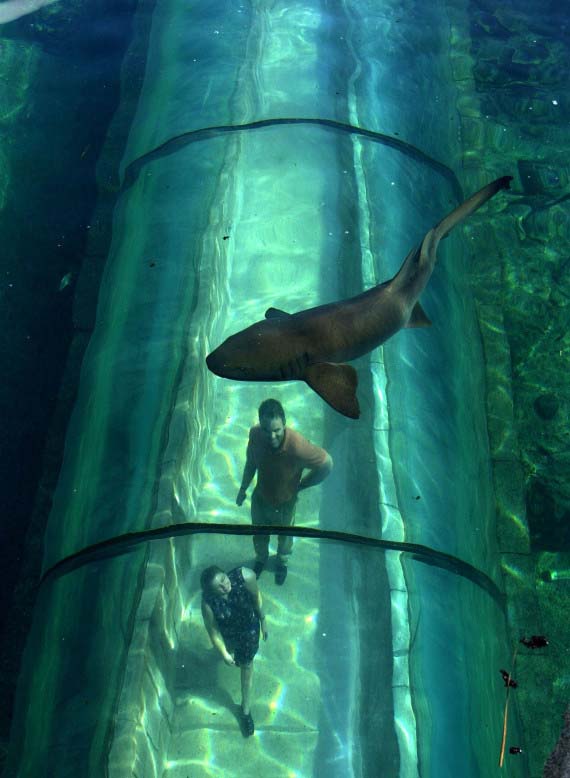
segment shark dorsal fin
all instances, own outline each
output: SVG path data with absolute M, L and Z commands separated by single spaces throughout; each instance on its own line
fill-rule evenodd
M 280 309 L 275 308 L 271 306 L 265 313 L 265 319 L 275 319 L 286 318 L 292 315 Z
M 358 381 L 357 373 L 353 367 L 346 364 L 324 363 L 317 363 L 306 368 L 303 377 L 310 388 L 318 394 L 332 407 L 340 413 L 350 418 L 357 419 L 360 415 L 360 410 L 356 392 Z
M 426 314 L 419 302 L 417 302 L 413 308 L 410 318 L 408 322 L 405 326 L 407 328 L 414 328 L 427 327 L 432 325 L 432 322 Z

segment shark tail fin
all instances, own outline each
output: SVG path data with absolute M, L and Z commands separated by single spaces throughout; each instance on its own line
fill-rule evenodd
M 436 253 L 440 241 L 448 236 L 452 229 L 466 219 L 501 190 L 510 188 L 511 176 L 504 176 L 493 181 L 478 191 L 458 206 L 425 235 L 421 245 L 418 264 L 433 267 L 436 261 Z
M 467 199 L 437 224 L 434 228 L 435 236 L 437 243 L 448 235 L 455 226 L 463 221 L 489 200 L 502 189 L 509 189 L 512 176 L 504 176 L 491 182 Z
M 328 404 L 341 414 L 350 418 L 357 419 L 360 415 L 360 410 L 356 392 L 358 381 L 357 373 L 354 368 L 347 364 L 317 363 L 306 368 L 304 372 L 304 379 L 311 389 L 321 396 Z
M 426 314 L 419 302 L 413 307 L 408 323 L 404 326 L 407 328 L 418 328 L 431 326 L 432 322 Z

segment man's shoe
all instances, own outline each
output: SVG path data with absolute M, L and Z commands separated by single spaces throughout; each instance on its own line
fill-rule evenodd
M 265 566 L 264 562 L 259 561 L 255 561 L 254 566 L 254 572 L 257 580 L 259 578 Z
M 278 565 L 275 572 L 275 583 L 282 586 L 286 579 L 288 570 L 287 566 L 283 565 Z
M 254 734 L 254 722 L 251 713 L 244 714 L 242 709 L 241 714 L 241 727 L 243 736 L 247 738 Z

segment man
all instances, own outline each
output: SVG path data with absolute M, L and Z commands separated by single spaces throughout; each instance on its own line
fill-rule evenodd
M 299 433 L 287 427 L 284 410 L 281 404 L 273 399 L 267 399 L 258 408 L 259 424 L 250 429 L 244 470 L 241 484 L 236 500 L 238 506 L 243 505 L 248 487 L 257 471 L 257 484 L 252 496 L 251 509 L 253 525 L 290 526 L 294 524 L 295 510 L 298 492 L 320 483 L 329 475 L 333 466 L 332 458 L 325 450 L 313 445 Z M 283 584 L 287 575 L 287 562 L 292 550 L 293 538 L 281 535 L 278 539 L 277 563 L 274 581 L 279 585 Z M 264 568 L 268 558 L 269 536 L 255 535 L 253 539 L 256 557 L 254 568 L 257 579 Z M 309 473 L 302 477 L 303 469 L 309 469 Z

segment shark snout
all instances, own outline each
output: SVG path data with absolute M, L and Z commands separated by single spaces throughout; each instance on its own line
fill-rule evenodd
M 223 360 L 220 358 L 219 349 L 217 349 L 210 353 L 206 358 L 206 362 L 208 369 L 212 372 L 217 375 L 223 375 L 222 371 L 223 367 Z
M 238 380 L 249 380 L 250 372 L 246 367 L 236 363 L 236 359 L 232 359 L 231 350 L 223 347 L 222 345 L 209 354 L 206 358 L 206 363 L 209 370 L 220 377 Z

